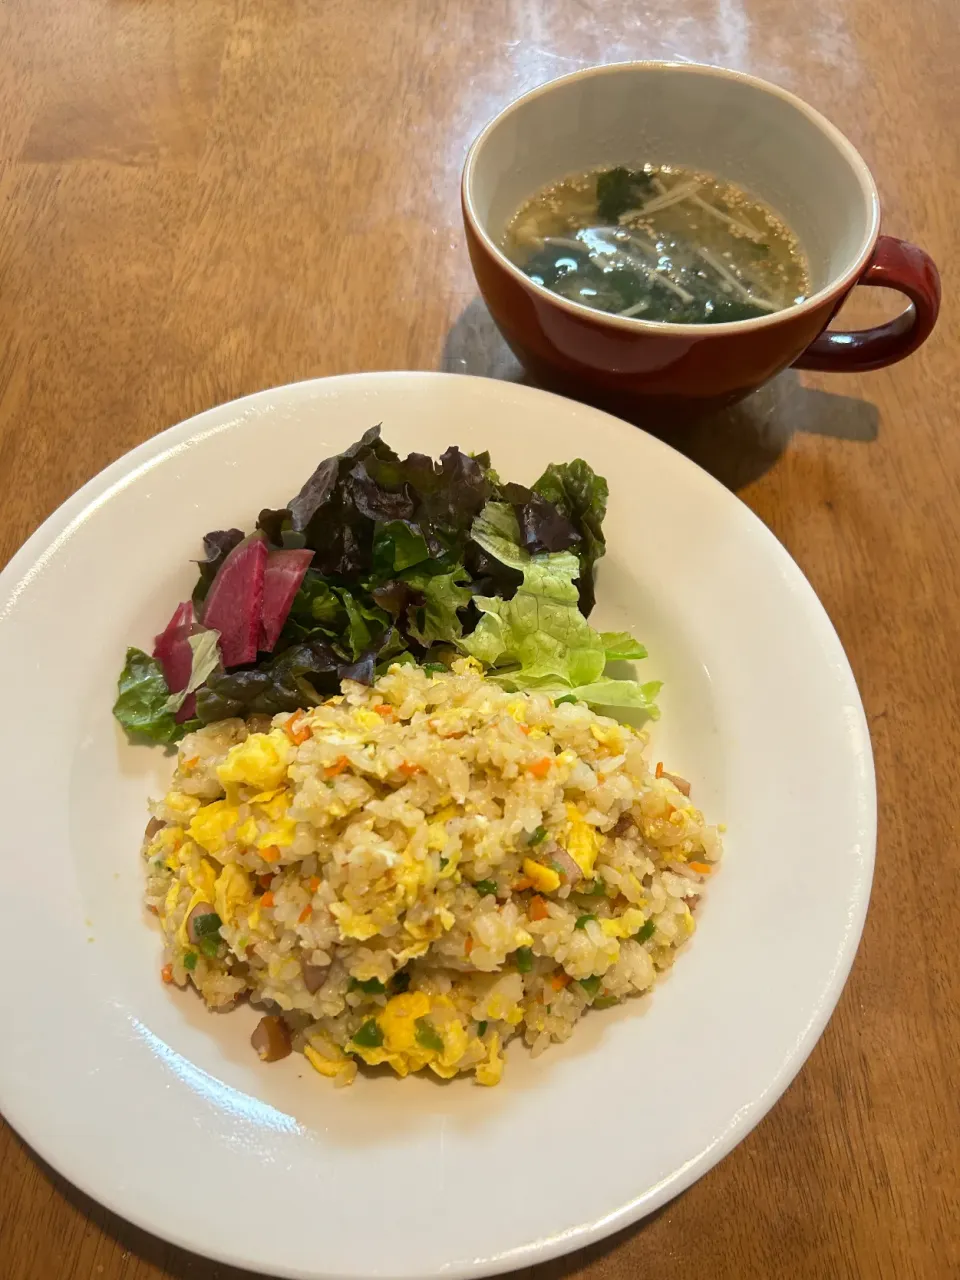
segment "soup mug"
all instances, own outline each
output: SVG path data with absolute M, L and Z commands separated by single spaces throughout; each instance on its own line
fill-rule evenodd
M 736 71 L 685 63 L 640 62 L 590 68 L 545 84 L 512 103 L 481 132 L 468 153 L 462 179 L 462 202 L 469 252 L 480 290 L 507 343 L 536 380 L 561 392 L 621 409 L 659 406 L 688 415 L 737 401 L 787 366 L 840 372 L 878 369 L 908 356 L 931 334 L 940 304 L 940 282 L 936 267 L 923 249 L 880 232 L 880 205 L 873 177 L 852 144 L 818 112 L 782 88 Z M 607 314 L 566 299 L 533 282 L 499 248 L 506 224 L 522 203 L 544 185 L 580 171 L 648 162 L 688 167 L 735 182 L 771 206 L 794 231 L 809 263 L 810 292 L 804 301 L 762 317 L 717 324 L 662 323 Z M 899 291 L 910 301 L 905 311 L 887 323 L 856 332 L 826 331 L 830 321 L 855 285 L 881 286 Z

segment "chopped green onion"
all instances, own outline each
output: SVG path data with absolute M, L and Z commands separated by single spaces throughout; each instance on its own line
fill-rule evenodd
M 443 1041 L 429 1020 L 424 1017 L 416 1018 L 416 1040 L 423 1048 L 437 1052 L 442 1052 L 444 1047 Z
M 219 935 L 209 935 L 201 937 L 198 944 L 201 952 L 207 957 L 212 958 L 218 955 L 220 944 L 220 940 Z
M 592 976 L 578 980 L 581 987 L 590 997 L 595 996 L 600 986 L 602 979 L 600 976 Z
M 449 858 L 441 856 L 439 860 L 439 864 L 441 871 L 447 866 L 449 862 Z
M 383 994 L 386 989 L 382 981 L 376 978 L 372 978 L 367 980 L 359 980 L 353 977 L 350 982 L 350 990 L 359 990 L 369 995 Z
M 568 703 L 574 703 L 578 702 L 578 698 L 572 694 L 568 694 L 554 700 L 554 706 L 559 706 Z
M 607 996 L 597 996 L 592 1005 L 593 1009 L 602 1010 L 612 1007 L 619 1003 L 618 998 L 614 996 L 611 995 Z
M 642 943 L 651 938 L 656 929 L 656 925 L 654 920 L 650 917 L 643 925 L 640 929 L 634 936 L 636 940 Z
M 606 889 L 605 882 L 599 877 L 593 881 L 586 884 L 580 892 L 586 896 L 602 897 L 606 897 Z
M 197 937 L 201 938 L 218 935 L 222 924 L 221 918 L 215 911 L 195 917 L 192 923 L 193 931 Z
M 537 827 L 528 840 L 528 846 L 533 846 L 542 842 L 547 837 L 547 830 L 543 825 Z
M 566 870 L 562 865 L 552 859 L 548 864 L 551 869 L 563 879 L 566 879 L 567 874 Z
M 477 1033 L 480 1038 L 484 1036 L 487 1030 L 488 1024 L 487 1020 L 483 1020 L 478 1023 Z
M 390 980 L 390 990 L 392 994 L 403 994 L 409 989 L 411 978 L 409 971 L 402 969 L 396 972 Z
M 352 1038 L 352 1042 L 362 1048 L 377 1048 L 383 1045 L 383 1033 L 376 1020 L 371 1018 L 362 1025 Z
M 423 669 L 426 674 L 431 675 L 447 672 L 448 668 L 443 663 L 435 662 L 429 662 L 424 664 Z
M 490 879 L 486 879 L 475 883 L 473 887 L 481 896 L 496 895 L 498 887 L 496 882 Z
M 194 970 L 197 964 L 198 956 L 196 952 L 185 952 L 182 962 L 184 969 L 189 972 Z
M 580 930 L 585 929 L 588 922 L 597 920 L 597 916 L 591 912 L 578 917 L 575 923 L 575 929 Z
M 517 968 L 520 973 L 527 973 L 531 971 L 533 966 L 533 953 L 530 947 L 525 946 L 517 949 L 515 953 L 515 959 Z

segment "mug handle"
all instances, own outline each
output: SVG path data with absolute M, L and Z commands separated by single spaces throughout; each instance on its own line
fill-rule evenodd
M 928 338 L 937 320 L 941 297 L 940 277 L 936 265 L 925 251 L 906 241 L 882 234 L 878 239 L 870 259 L 855 285 L 890 288 L 902 292 L 911 303 L 900 315 L 885 323 L 868 329 L 855 331 L 823 331 L 793 363 L 796 368 L 837 372 L 862 372 L 876 369 L 895 363 L 912 353 Z

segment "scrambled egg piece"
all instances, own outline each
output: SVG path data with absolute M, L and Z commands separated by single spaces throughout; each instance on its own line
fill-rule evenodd
M 208 852 L 214 854 L 221 852 L 227 843 L 227 833 L 237 825 L 240 811 L 225 800 L 216 800 L 202 807 L 191 820 L 188 830 L 189 835 L 194 841 Z
M 594 827 L 587 823 L 574 804 L 566 804 L 567 823 L 564 844 L 567 851 L 581 869 L 585 877 L 592 877 L 595 863 L 601 847 L 601 837 Z
M 491 1033 L 487 1059 L 476 1068 L 476 1078 L 479 1084 L 493 1086 L 499 1083 L 502 1077 L 504 1061 L 500 1049 L 500 1038 L 497 1032 Z
M 212 904 L 214 901 L 217 872 L 210 860 L 206 858 L 202 858 L 197 869 L 187 871 L 187 881 L 192 889 L 203 892 L 204 900 Z
M 391 998 L 377 1020 L 384 1037 L 384 1048 L 397 1053 L 417 1048 L 415 1019 L 429 1015 L 431 1005 L 430 998 L 424 992 L 411 992 Z
M 608 746 L 616 752 L 622 751 L 623 746 L 623 736 L 620 727 L 615 725 L 605 726 L 593 723 L 589 726 L 591 734 L 599 744 Z
M 456 1007 L 448 997 L 440 996 L 433 999 L 424 992 L 416 991 L 392 997 L 383 1009 L 373 1020 L 382 1038 L 378 1046 L 351 1043 L 351 1050 L 370 1065 L 389 1064 L 399 1076 L 403 1077 L 426 1066 L 441 1078 L 450 1078 L 457 1074 L 457 1065 L 469 1047 L 470 1037 L 459 1017 L 448 1018 L 437 1026 L 428 1020 L 432 1010 L 452 1010 Z
M 170 791 L 164 798 L 163 804 L 171 812 L 186 820 L 191 819 L 201 807 L 201 801 L 195 797 L 176 791 Z
M 627 908 L 620 917 L 613 919 L 604 919 L 599 922 L 605 937 L 623 939 L 631 937 L 643 927 L 645 920 L 643 911 L 637 908 Z
M 525 858 L 522 865 L 524 873 L 539 892 L 548 893 L 555 892 L 561 885 L 561 876 L 551 868 L 530 858 Z
M 400 901 L 380 903 L 370 912 L 356 911 L 345 902 L 336 902 L 331 904 L 329 909 L 338 922 L 341 941 L 351 937 L 364 942 L 379 933 L 384 925 L 395 924 L 402 899 L 402 890 L 400 890 Z
M 231 748 L 222 764 L 217 769 L 218 779 L 225 787 L 229 784 L 243 784 L 256 787 L 263 791 L 273 790 L 281 785 L 285 779 L 292 749 L 291 744 L 282 729 L 275 729 L 266 734 L 260 733 L 250 734 L 245 741 Z
M 260 850 L 273 846 L 286 847 L 292 844 L 296 833 L 296 822 L 288 816 L 291 798 L 288 792 L 281 791 L 265 798 L 255 797 L 251 802 L 256 808 L 271 824 L 254 842 Z
M 326 1053 L 322 1053 L 311 1044 L 305 1044 L 303 1051 L 307 1059 L 317 1072 L 328 1078 L 332 1078 L 348 1084 L 356 1073 L 356 1066 L 351 1058 L 330 1042 L 325 1042 Z
M 374 712 L 360 708 L 353 712 L 352 717 L 353 721 L 362 728 L 369 731 L 380 726 L 383 722 L 380 716 Z
M 213 902 L 222 922 L 229 925 L 234 923 L 237 906 L 251 902 L 253 894 L 250 879 L 244 870 L 233 864 L 226 864 L 214 883 Z

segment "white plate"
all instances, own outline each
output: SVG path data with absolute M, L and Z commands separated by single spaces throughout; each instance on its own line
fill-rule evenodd
M 512 1269 L 574 1249 L 639 1219 L 690 1184 L 747 1134 L 795 1075 L 830 1016 L 854 956 L 868 900 L 875 841 L 875 793 L 869 737 L 854 680 L 832 625 L 795 563 L 742 503 L 678 453 L 620 421 L 569 401 L 506 383 L 444 375 L 388 373 L 334 378 L 268 391 L 205 413 L 149 441 L 96 477 L 46 522 L 0 576 L 0 661 L 5 693 L 2 943 L 0 1102 L 7 1119 L 46 1160 L 104 1205 L 159 1236 L 222 1261 L 285 1277 L 471 1277 Z M 532 481 L 546 462 L 584 455 L 612 485 L 596 622 L 632 629 L 650 648 L 644 675 L 665 680 L 654 753 L 690 779 L 708 818 L 727 822 L 726 859 L 707 893 L 692 943 L 651 997 L 587 1019 L 570 1042 L 535 1061 L 515 1044 L 500 1088 L 418 1079 L 365 1079 L 335 1092 L 299 1056 L 262 1066 L 247 1043 L 255 1014 L 208 1015 L 196 998 L 160 983 L 160 938 L 142 909 L 139 849 L 148 793 L 161 793 L 172 766 L 161 751 L 127 746 L 109 712 L 126 644 L 146 646 L 194 581 L 189 564 L 208 528 L 249 525 L 260 508 L 286 499 L 319 461 L 379 421 L 396 449 L 488 448 L 505 477 Z

